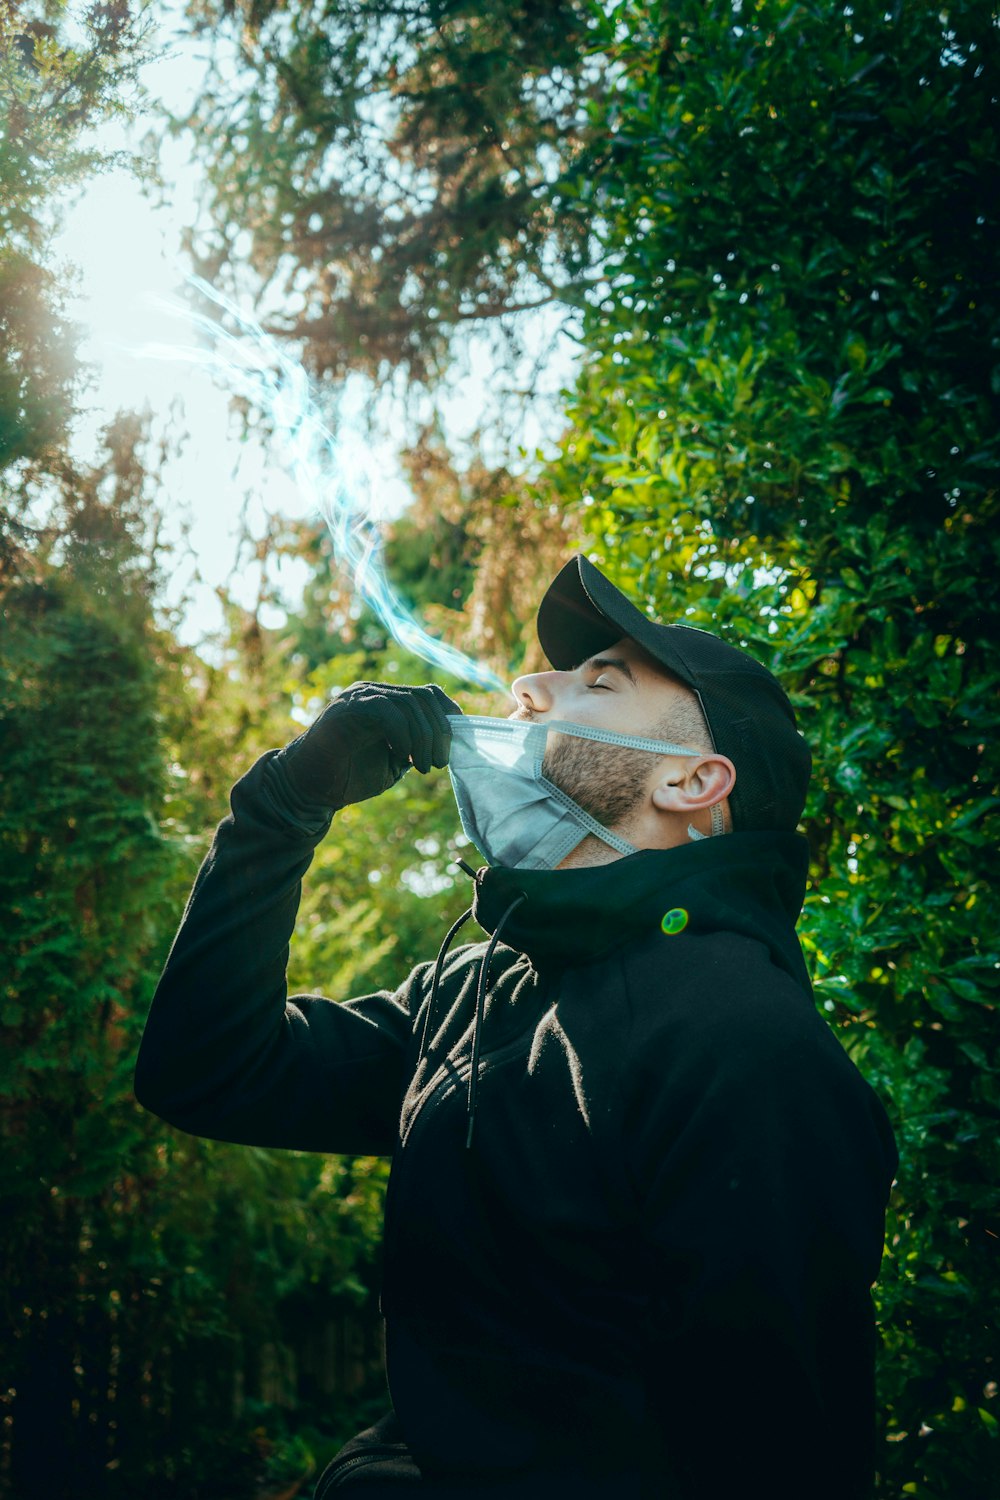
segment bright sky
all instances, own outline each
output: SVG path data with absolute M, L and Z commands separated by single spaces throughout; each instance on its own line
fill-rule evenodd
M 246 562 L 238 579 L 232 578 L 241 512 L 246 508 L 254 534 L 261 534 L 267 514 L 309 516 L 311 508 L 282 467 L 257 441 L 243 441 L 237 419 L 229 415 L 227 394 L 206 373 L 187 364 L 139 356 L 144 344 L 195 343 L 190 326 L 153 305 L 156 297 L 178 303 L 187 268 L 180 254 L 180 233 L 194 220 L 197 177 L 183 142 L 165 142 L 162 167 L 171 188 L 168 207 L 153 208 L 130 173 L 118 169 L 91 181 L 66 217 L 55 247 L 58 261 L 77 268 L 77 292 L 69 311 L 86 332 L 80 353 L 92 371 L 73 448 L 82 461 L 94 456 L 97 434 L 119 409 L 151 410 L 154 440 L 171 437 L 171 454 L 163 470 L 161 503 L 173 537 L 189 526 L 188 553 L 177 552 L 168 597 L 173 604 L 188 596 L 182 635 L 196 643 L 221 625 L 221 611 L 213 588 L 227 580 L 240 602 L 250 605 L 257 596 L 258 564 Z M 459 445 L 495 409 L 499 380 L 484 339 L 472 339 L 455 371 L 452 396 L 444 405 L 446 432 Z M 529 454 L 552 443 L 561 426 L 559 391 L 572 381 L 574 345 L 563 336 L 546 366 L 518 440 Z M 164 55 L 145 70 L 144 82 L 152 97 L 179 111 L 191 97 L 205 65 L 193 38 L 170 41 L 170 11 L 164 7 Z M 382 482 L 373 502 L 381 515 L 397 514 L 409 497 L 395 456 L 402 427 L 398 410 L 380 402 L 380 428 L 386 435 L 372 456 Z M 127 135 L 120 126 L 107 128 L 100 140 L 109 149 L 132 148 L 156 122 L 148 112 Z M 277 576 L 288 603 L 296 601 L 306 568 L 287 563 Z M 535 351 L 552 339 L 555 322 L 536 313 L 530 327 Z M 509 377 L 515 388 L 528 378 L 523 370 Z

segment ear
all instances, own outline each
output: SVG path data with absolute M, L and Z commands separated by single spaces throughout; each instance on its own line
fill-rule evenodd
M 736 772 L 733 763 L 726 757 L 715 754 L 696 759 L 676 760 L 664 773 L 652 792 L 653 805 L 661 811 L 681 813 L 686 817 L 722 801 L 729 796 L 736 782 Z

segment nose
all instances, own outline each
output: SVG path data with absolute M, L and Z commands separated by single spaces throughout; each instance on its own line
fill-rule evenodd
M 515 680 L 511 689 L 519 710 L 526 710 L 532 714 L 542 714 L 550 711 L 553 705 L 555 683 L 560 674 L 554 671 L 550 671 L 523 675 Z

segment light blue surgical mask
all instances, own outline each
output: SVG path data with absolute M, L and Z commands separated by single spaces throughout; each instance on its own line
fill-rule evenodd
M 558 720 L 537 722 L 468 715 L 448 715 L 452 734 L 449 772 L 464 832 L 491 865 L 525 869 L 554 869 L 591 833 L 622 855 L 636 853 L 635 847 L 602 825 L 541 773 L 549 731 L 662 755 L 702 756 L 704 752 L 665 742 L 645 739 Z M 689 834 L 703 838 L 692 828 Z

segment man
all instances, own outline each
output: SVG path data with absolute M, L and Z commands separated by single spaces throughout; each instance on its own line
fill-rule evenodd
M 426 1497 L 624 1496 L 714 1500 L 746 1492 L 777 1500 L 863 1500 L 874 1466 L 873 1284 L 896 1155 L 885 1113 L 815 1009 L 794 928 L 804 892 L 807 846 L 797 833 L 810 761 L 779 683 L 748 655 L 700 630 L 651 622 L 581 556 L 555 578 L 539 608 L 538 636 L 553 670 L 518 679 L 511 720 L 464 717 L 439 689 L 354 685 L 293 744 L 265 755 L 241 780 L 200 874 L 153 1002 L 135 1077 L 140 1100 L 183 1130 L 246 1144 L 394 1156 L 386 1208 L 383 1305 L 391 1414 L 345 1449 L 320 1481 L 318 1496 L 366 1484 L 371 1500 L 416 1483 Z M 490 865 L 475 873 L 472 915 L 491 941 L 447 949 L 463 920 L 399 988 L 335 1004 L 314 995 L 286 1000 L 285 965 L 303 874 L 336 809 L 379 793 L 405 773 L 449 765 L 463 822 Z

